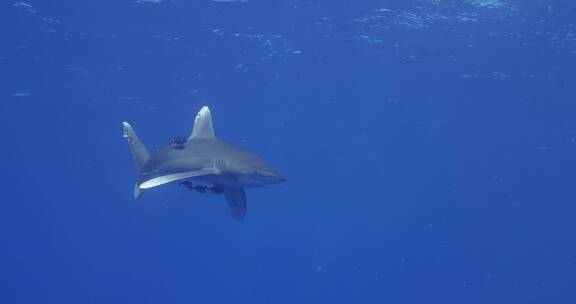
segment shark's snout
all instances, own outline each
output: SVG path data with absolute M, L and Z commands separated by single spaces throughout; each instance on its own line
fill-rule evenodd
M 265 178 L 270 184 L 281 183 L 285 182 L 286 180 L 287 179 L 283 176 L 277 173 L 275 173 L 265 176 Z
M 263 186 L 265 185 L 272 184 L 276 184 L 285 182 L 286 180 L 283 176 L 275 172 L 258 172 L 258 173 L 248 176 L 247 179 L 249 179 L 253 182 L 246 181 L 247 184 L 254 184 Z

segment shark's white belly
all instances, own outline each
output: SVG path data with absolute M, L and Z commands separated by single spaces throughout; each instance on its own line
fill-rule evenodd
M 192 178 L 190 179 L 193 180 L 200 181 L 214 184 L 219 186 L 231 188 L 245 188 L 260 187 L 266 185 L 260 181 L 247 176 L 220 175 L 205 175 Z

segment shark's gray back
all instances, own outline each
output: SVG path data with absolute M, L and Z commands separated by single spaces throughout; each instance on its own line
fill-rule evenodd
M 183 171 L 196 170 L 217 166 L 222 166 L 221 169 L 228 171 L 234 171 L 253 170 L 271 172 L 276 172 L 271 167 L 255 155 L 241 148 L 215 138 L 203 138 L 199 139 L 190 139 L 182 146 L 169 146 L 162 149 L 150 157 L 142 169 L 143 174 L 151 168 L 155 168 L 168 166 L 173 167 L 178 167 Z

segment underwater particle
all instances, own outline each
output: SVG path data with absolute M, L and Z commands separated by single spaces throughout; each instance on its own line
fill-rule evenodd
M 73 72 L 80 75 L 85 76 L 90 74 L 90 70 L 82 67 L 70 67 L 65 69 L 68 71 Z
M 118 99 L 126 101 L 133 101 L 142 99 L 140 97 L 126 96 L 117 96 Z
M 13 97 L 27 97 L 31 96 L 31 94 L 27 92 L 16 92 L 10 95 Z
M 151 111 L 158 109 L 154 106 L 147 104 L 143 104 L 143 106 L 146 110 Z
M 123 67 L 112 67 L 105 69 L 109 72 L 120 72 L 125 70 L 125 68 Z
M 14 7 L 25 10 L 30 13 L 36 13 L 37 11 L 37 10 L 33 8 L 33 6 L 27 3 L 23 2 L 17 2 L 13 4 L 13 8 Z
M 134 2 L 137 3 L 152 3 L 159 4 L 165 1 L 163 0 L 138 0 Z
M 499 8 L 506 6 L 506 4 L 504 1 L 496 0 L 469 0 L 468 3 L 479 8 L 486 8 L 490 9 Z
M 43 17 L 42 20 L 43 21 L 48 22 L 46 23 L 51 23 L 60 24 L 61 22 L 61 20 L 56 19 L 47 17 Z

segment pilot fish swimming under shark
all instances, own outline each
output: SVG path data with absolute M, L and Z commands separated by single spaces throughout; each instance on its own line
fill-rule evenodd
M 245 217 L 246 211 L 246 196 L 244 188 L 255 187 L 285 182 L 285 178 L 277 171 L 254 154 L 216 138 L 213 130 L 211 110 L 205 105 L 196 116 L 192 132 L 188 138 L 178 138 L 162 149 L 151 155 L 138 137 L 129 123 L 123 121 L 123 137 L 127 139 L 138 174 L 138 180 L 134 190 L 134 196 L 137 200 L 145 190 L 173 182 L 178 182 L 192 190 L 202 192 L 223 193 L 226 199 L 234 218 L 241 219 Z M 211 183 L 214 187 L 193 186 L 193 182 Z

